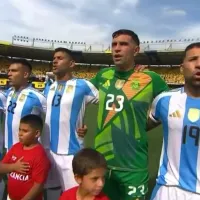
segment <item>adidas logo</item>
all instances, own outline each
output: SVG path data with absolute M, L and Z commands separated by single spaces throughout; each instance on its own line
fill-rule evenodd
M 170 114 L 169 117 L 177 118 L 181 118 L 181 114 L 179 110 L 176 110 L 176 111 Z

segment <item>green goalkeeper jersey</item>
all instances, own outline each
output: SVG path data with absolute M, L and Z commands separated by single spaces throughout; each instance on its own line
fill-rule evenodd
M 168 90 L 168 86 L 159 75 L 151 71 L 149 71 L 138 73 L 133 70 L 126 72 L 120 72 L 115 70 L 115 68 L 109 68 L 101 70 L 97 73 L 96 77 L 90 81 L 96 86 L 99 91 L 99 105 L 97 125 L 97 133 L 95 137 L 95 146 L 96 150 L 103 154 L 107 161 L 109 168 L 118 170 L 133 171 L 143 171 L 148 173 L 148 147 L 146 127 L 149 108 L 150 108 L 153 99 L 161 92 Z

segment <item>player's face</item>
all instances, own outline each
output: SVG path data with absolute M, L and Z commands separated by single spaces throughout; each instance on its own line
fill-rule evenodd
M 63 52 L 57 52 L 54 54 L 53 61 L 53 67 L 52 69 L 54 74 L 57 75 L 63 75 L 67 73 L 72 70 L 72 69 L 74 66 L 74 62 L 67 53 Z
M 75 177 L 75 178 L 82 189 L 84 191 L 89 195 L 91 196 L 95 196 L 99 194 L 102 190 L 105 182 L 105 177 L 106 169 L 102 168 L 98 168 L 93 170 L 88 174 L 80 178 Z
M 26 67 L 21 64 L 17 63 L 16 63 L 9 65 L 8 74 L 8 78 L 11 86 L 16 87 L 21 87 L 24 83 L 24 82 L 28 80 L 29 74 L 26 69 Z
M 200 86 L 200 48 L 196 48 L 196 47 L 187 51 L 182 67 L 183 73 L 185 79 L 185 83 L 194 86 Z
M 124 34 L 123 34 L 116 36 L 112 41 L 112 55 L 114 63 L 117 67 L 124 66 L 130 67 L 128 66 L 133 65 L 134 65 L 134 56 L 139 52 L 139 48 L 135 43 L 131 37 L 131 36 Z
M 19 140 L 22 144 L 26 146 L 30 146 L 35 143 L 35 142 L 39 136 L 40 134 L 39 130 L 36 130 L 29 125 L 30 124 L 20 123 L 19 132 L 18 137 L 19 135 Z

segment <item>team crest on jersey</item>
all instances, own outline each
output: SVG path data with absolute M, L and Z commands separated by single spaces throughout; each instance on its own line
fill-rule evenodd
M 12 95 L 12 98 L 17 98 L 17 93 L 15 91 Z
M 58 91 L 62 91 L 63 87 L 64 86 L 59 84 L 57 88 Z
M 49 89 L 52 91 L 55 91 L 55 86 Z
M 24 94 L 22 94 L 19 99 L 19 101 L 22 101 L 20 102 L 24 101 L 26 95 Z
M 118 79 L 115 84 L 116 89 L 120 89 L 124 86 L 125 82 L 125 80 L 122 80 Z
M 133 91 L 134 89 L 137 90 L 140 88 L 140 84 L 139 80 L 134 80 L 133 82 L 132 80 L 131 87 Z
M 188 118 L 191 122 L 195 122 L 199 120 L 200 116 L 200 110 L 195 108 L 190 108 L 188 112 Z
M 73 85 L 68 85 L 66 91 L 68 93 L 72 92 L 74 87 Z

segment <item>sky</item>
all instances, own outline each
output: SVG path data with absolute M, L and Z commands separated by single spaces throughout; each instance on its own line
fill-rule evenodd
M 198 0 L 140 0 L 55 0 L 1 0 L 0 5 L 0 40 L 11 41 L 13 35 L 26 36 L 32 38 L 43 38 L 47 39 L 85 42 L 88 44 L 110 44 L 112 32 L 122 28 L 130 29 L 134 31 L 138 34 L 141 41 L 151 40 L 168 39 L 200 38 L 200 1 Z

